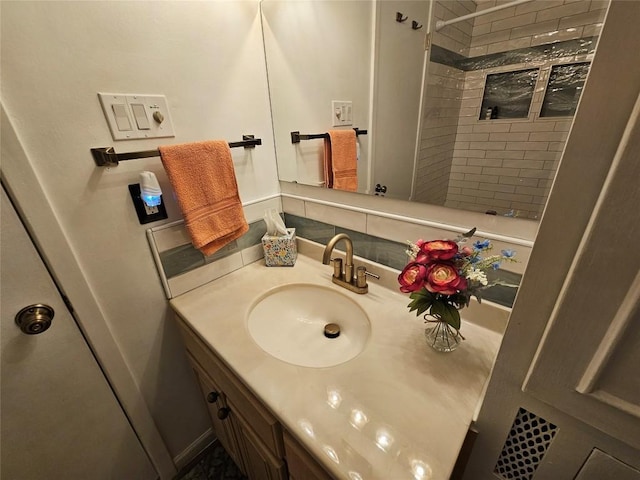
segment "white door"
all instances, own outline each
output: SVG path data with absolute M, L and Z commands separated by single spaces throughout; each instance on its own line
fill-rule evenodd
M 1 375 L 0 380 L 0 476 L 3 480 L 76 479 L 111 479 L 134 480 L 155 479 L 157 475 L 61 296 L 2 187 L 1 197 L 0 336 Z M 35 304 L 51 306 L 55 313 L 50 327 L 38 334 L 24 334 L 16 323 L 15 317 L 23 308 Z

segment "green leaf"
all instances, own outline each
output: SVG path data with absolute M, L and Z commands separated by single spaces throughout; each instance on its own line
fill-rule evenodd
M 430 292 L 424 287 L 421 290 L 414 292 L 411 293 L 410 296 L 411 299 L 416 299 L 425 297 L 430 299 L 434 299 L 434 294 Z
M 439 319 L 444 320 L 443 316 L 445 315 L 445 311 L 446 311 L 444 304 L 444 302 L 440 301 L 434 301 L 431 307 L 431 314 L 435 317 Z
M 457 308 L 452 305 L 445 303 L 444 305 L 447 313 L 446 316 L 447 318 L 445 320 L 449 325 L 457 330 L 459 330 L 461 326 L 460 314 Z
M 475 226 L 474 228 L 467 232 L 461 235 L 464 236 L 462 237 L 469 238 L 471 237 L 475 234 L 476 230 L 477 230 Z
M 408 307 L 410 312 L 416 310 L 417 310 L 416 315 L 418 316 L 426 311 L 430 308 L 432 303 L 431 299 L 424 297 L 416 298 L 416 299 L 409 303 Z

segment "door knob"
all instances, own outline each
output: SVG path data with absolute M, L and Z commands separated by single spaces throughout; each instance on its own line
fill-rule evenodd
M 222 420 L 226 419 L 229 415 L 230 413 L 230 409 L 226 407 L 222 407 L 224 408 L 220 408 L 217 413 L 217 417 L 221 420 Z
M 212 391 L 207 395 L 207 399 L 208 403 L 215 403 L 217 400 L 219 396 L 219 393 L 215 391 Z
M 19 311 L 15 318 L 15 321 L 23 333 L 31 335 L 39 334 L 48 329 L 51 325 L 55 312 L 50 306 L 42 304 L 34 304 L 29 306 L 28 306 Z

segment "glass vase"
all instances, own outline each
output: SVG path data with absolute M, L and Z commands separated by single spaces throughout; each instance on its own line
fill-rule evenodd
M 428 345 L 437 351 L 442 352 L 451 352 L 458 348 L 463 338 L 459 331 L 450 326 L 449 324 L 444 321 L 438 320 L 426 320 L 428 325 L 425 331 L 425 338 Z

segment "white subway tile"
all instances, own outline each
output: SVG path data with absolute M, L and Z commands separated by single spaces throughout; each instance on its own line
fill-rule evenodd
M 548 141 L 549 142 L 566 141 L 567 136 L 567 132 L 534 132 L 530 133 L 529 140 L 533 142 L 543 141 L 542 142 Z
M 498 175 L 491 175 L 483 174 L 479 175 L 473 174 L 464 174 L 464 180 L 473 181 L 483 182 L 486 183 L 498 183 L 499 177 Z
M 495 192 L 510 193 L 514 193 L 516 186 L 514 185 L 503 184 L 497 183 L 499 184 L 480 183 L 478 189 L 481 190 L 489 190 Z M 513 178 L 512 176 L 508 178 Z
M 525 151 L 511 150 L 506 150 L 504 151 L 490 151 L 487 156 L 491 158 L 502 159 L 520 159 L 524 158 Z
M 484 142 L 489 141 L 489 133 L 470 133 L 468 134 L 458 134 L 456 138 L 457 142 L 467 141 L 472 142 L 470 141 L 479 142 Z
M 536 22 L 542 22 L 553 19 L 575 15 L 588 11 L 591 3 L 587 1 L 579 1 L 551 8 L 547 8 L 538 12 L 537 13 Z
M 521 168 L 540 169 L 544 168 L 544 161 L 536 160 L 504 160 L 503 166 L 509 168 Z
M 523 38 L 511 39 L 506 41 L 489 44 L 487 50 L 488 54 L 503 52 L 529 47 L 531 44 L 532 37 L 521 37 Z
M 549 145 L 548 142 L 508 142 L 506 148 L 508 150 L 547 150 Z
M 530 186 L 535 187 L 539 185 L 539 180 L 535 178 L 510 177 L 499 177 L 499 184 L 513 185 L 513 186 L 517 185 Z
M 536 35 L 533 36 L 531 42 L 531 46 L 534 46 L 581 38 L 582 37 L 583 27 L 572 27 L 568 29 L 559 30 Z
M 494 167 L 485 167 L 482 169 L 482 173 L 487 175 L 506 176 L 519 176 L 520 169 L 516 168 L 506 168 L 502 167 L 498 168 Z
M 305 217 L 305 205 L 303 200 L 286 197 L 282 197 L 283 212 L 284 211 L 291 214 L 296 216 Z
M 511 124 L 511 132 L 523 132 L 546 131 L 553 131 L 556 123 L 549 121 L 542 121 L 540 122 L 515 122 Z
M 495 167 L 499 167 L 503 166 L 503 159 L 483 158 L 470 158 L 466 161 L 468 165 L 478 166 Z
M 497 150 L 504 150 L 507 142 L 470 142 L 470 149 L 476 149 Z
M 315 202 L 305 202 L 306 217 L 323 222 L 363 232 L 366 231 L 366 214 L 343 209 L 336 207 L 314 203 Z
M 558 19 L 554 19 L 546 22 L 533 23 L 529 25 L 522 26 L 515 28 L 511 31 L 511 38 L 530 37 L 533 35 L 539 34 L 544 32 L 553 31 L 557 30 L 558 23 Z M 531 3 L 537 3 L 536 1 Z
M 527 141 L 530 134 L 526 132 L 518 133 L 511 132 L 507 133 L 491 133 L 489 139 L 491 141 Z
M 497 132 L 508 132 L 510 128 L 511 124 L 509 123 L 479 123 L 475 125 L 474 124 L 473 129 L 474 133 L 479 133 L 490 132 L 488 133 Z

